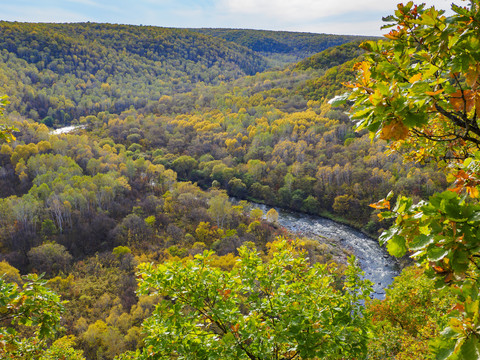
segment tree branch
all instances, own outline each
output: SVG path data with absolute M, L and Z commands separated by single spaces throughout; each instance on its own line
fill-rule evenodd
M 477 124 L 473 124 L 467 119 L 463 119 L 450 112 L 449 112 L 436 103 L 435 107 L 438 112 L 450 120 L 456 125 L 466 130 L 467 131 L 464 136 L 460 136 L 462 139 L 470 141 L 476 144 L 480 144 L 480 139 L 469 136 L 468 133 L 471 132 L 480 137 L 480 129 Z

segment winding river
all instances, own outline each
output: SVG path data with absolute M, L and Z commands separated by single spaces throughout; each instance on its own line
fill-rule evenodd
M 398 275 L 400 271 L 396 260 L 387 253 L 386 249 L 380 247 L 377 241 L 367 236 L 361 232 L 351 227 L 326 218 L 288 211 L 279 208 L 275 208 L 279 215 L 278 224 L 293 233 L 314 239 L 323 237 L 332 240 L 346 249 L 351 251 L 357 258 L 361 267 L 365 273 L 365 277 L 373 282 L 374 297 L 382 299 L 385 295 L 385 288 L 392 283 L 394 277 Z M 77 125 L 56 129 L 51 133 L 56 134 L 68 133 L 82 126 Z M 252 206 L 262 209 L 266 214 L 271 207 L 261 204 L 251 203 Z
M 326 218 L 288 211 L 279 208 L 275 208 L 279 215 L 278 224 L 290 231 L 299 235 L 313 238 L 324 237 L 335 241 L 355 255 L 361 267 L 365 273 L 365 277 L 373 282 L 374 296 L 376 298 L 383 299 L 385 295 L 385 288 L 392 283 L 394 277 L 398 275 L 400 271 L 396 260 L 388 254 L 385 248 L 380 247 L 378 241 L 367 236 L 361 232 L 351 227 Z M 250 203 L 255 207 L 262 209 L 266 213 L 271 207 L 260 204 Z

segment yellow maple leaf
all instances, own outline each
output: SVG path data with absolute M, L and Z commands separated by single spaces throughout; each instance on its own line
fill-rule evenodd
M 354 65 L 354 70 L 360 71 L 361 72 L 363 76 L 361 80 L 361 81 L 364 86 L 368 86 L 371 77 L 370 64 L 366 61 L 361 61 L 363 62 L 359 62 Z
M 477 117 L 480 117 L 480 94 L 478 93 L 476 93 L 475 98 L 475 109 Z
M 382 199 L 375 203 L 371 204 L 368 205 L 371 207 L 377 209 L 390 209 L 390 203 L 388 200 L 384 199 Z
M 383 36 L 389 39 L 394 40 L 398 39 L 400 34 L 399 32 L 395 30 L 391 30 L 388 34 L 384 34 Z
M 480 65 L 477 64 L 476 66 L 472 65 L 471 64 L 468 70 L 465 74 L 465 78 L 467 85 L 473 88 L 476 88 L 476 85 L 479 78 L 480 72 Z

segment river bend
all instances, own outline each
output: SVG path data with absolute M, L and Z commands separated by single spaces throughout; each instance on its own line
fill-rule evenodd
M 385 248 L 380 247 L 378 241 L 367 236 L 361 232 L 351 227 L 326 218 L 288 211 L 279 208 L 275 208 L 279 215 L 278 224 L 291 232 L 302 236 L 314 238 L 323 237 L 333 240 L 352 252 L 356 257 L 362 269 L 365 273 L 365 277 L 373 282 L 374 297 L 383 299 L 385 295 L 385 289 L 400 272 L 397 261 L 389 255 Z M 271 208 L 265 205 L 252 203 L 253 206 L 262 209 L 265 213 Z

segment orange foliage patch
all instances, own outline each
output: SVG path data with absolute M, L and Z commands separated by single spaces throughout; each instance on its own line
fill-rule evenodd
M 476 93 L 471 90 L 457 90 L 456 92 L 450 95 L 450 102 L 456 111 L 463 112 L 463 111 L 470 112 L 475 104 Z
M 395 119 L 388 124 L 384 125 L 381 131 L 380 138 L 384 140 L 402 140 L 406 138 L 409 134 L 409 131 L 407 127 L 401 122 Z

